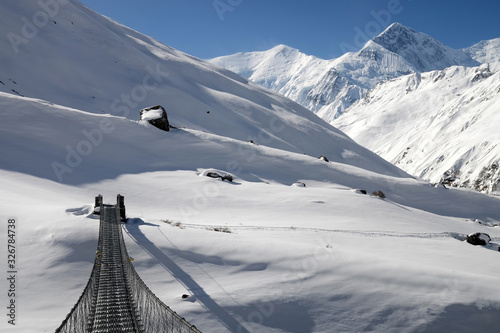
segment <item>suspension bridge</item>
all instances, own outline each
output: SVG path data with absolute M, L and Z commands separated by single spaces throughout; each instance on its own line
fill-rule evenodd
M 148 333 L 201 333 L 195 326 L 190 324 L 159 299 L 146 285 L 139 276 L 133 266 L 128 255 L 122 233 L 121 222 L 125 220 L 125 209 L 123 196 L 117 195 L 117 205 L 104 205 L 100 194 L 96 199 L 96 210 L 100 215 L 100 229 L 95 261 L 89 280 L 82 294 L 61 325 L 56 329 L 56 333 L 95 333 L 129 332 Z

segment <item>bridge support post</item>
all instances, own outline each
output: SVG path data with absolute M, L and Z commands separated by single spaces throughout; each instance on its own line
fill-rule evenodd
M 101 194 L 99 194 L 99 195 L 95 197 L 95 201 L 93 214 L 98 215 L 100 215 L 100 209 L 103 203 L 103 198 Z
M 124 196 L 123 196 L 119 194 L 117 196 L 117 205 L 119 209 L 120 213 L 120 217 L 122 222 L 126 222 L 126 214 L 124 202 Z

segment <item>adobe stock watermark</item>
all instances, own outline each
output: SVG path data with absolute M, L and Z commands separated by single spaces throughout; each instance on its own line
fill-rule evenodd
M 141 83 L 132 88 L 130 92 L 121 94 L 120 98 L 114 99 L 110 107 L 111 114 L 118 116 L 126 117 L 130 115 L 131 109 L 137 108 L 141 102 L 145 100 L 150 92 L 158 88 L 163 81 L 170 75 L 168 72 L 162 70 L 158 63 L 154 69 L 149 66 L 146 67 L 147 75 L 145 75 Z
M 104 140 L 106 134 L 110 134 L 114 132 L 115 128 L 113 121 L 109 118 L 102 118 L 94 129 L 84 129 L 79 133 L 84 137 L 74 146 L 69 145 L 65 146 L 66 154 L 64 161 L 53 161 L 51 164 L 52 169 L 59 182 L 63 182 L 65 175 L 73 172 L 75 168 L 79 167 L 83 161 L 85 157 L 91 155 L 95 148 L 101 145 Z M 158 88 L 163 81 L 170 73 L 161 70 L 159 63 L 155 69 L 148 66 L 145 70 L 149 73 L 143 77 L 141 82 L 132 88 L 129 93 L 124 93 L 113 101 L 110 106 L 111 114 L 122 117 L 126 117 L 130 115 L 132 109 L 137 108 L 140 102 L 144 101 L 150 92 Z
M 31 40 L 37 36 L 40 30 L 47 26 L 53 17 L 59 14 L 62 5 L 68 4 L 68 0 L 41 0 L 36 3 L 41 9 L 33 14 L 31 18 L 23 16 L 21 19 L 22 25 L 20 29 L 20 33 L 10 32 L 7 33 L 7 37 L 13 49 L 16 54 L 20 51 L 19 47 L 24 44 L 27 44 Z
M 220 20 L 220 21 L 224 21 L 224 16 L 226 12 L 232 12 L 235 8 L 243 3 L 243 0 L 214 0 L 212 4 Z
M 191 218 L 200 214 L 211 205 L 212 201 L 221 195 L 224 191 L 223 187 L 225 184 L 221 181 L 207 183 L 201 188 L 194 188 L 192 191 L 192 199 L 190 204 L 186 207 L 181 207 L 182 220 L 189 224 Z M 244 166 L 252 163 L 257 157 L 257 152 L 254 148 L 253 144 L 249 142 L 250 143 L 238 145 L 236 151 L 236 155 L 242 157 L 239 159 L 234 159 L 228 160 L 225 165 L 224 171 L 233 174 L 237 174 L 243 172 Z M 248 141 L 261 145 L 267 145 L 274 141 L 274 135 L 283 131 L 286 126 L 275 116 L 269 120 L 268 126 L 263 126 L 255 136 L 248 137 Z
M 113 122 L 109 119 L 101 119 L 97 128 L 89 130 L 84 129 L 80 133 L 86 138 L 80 140 L 75 147 L 68 145 L 65 148 L 67 153 L 64 162 L 54 161 L 50 164 L 59 182 L 63 182 L 64 178 L 63 177 L 66 173 L 70 173 L 82 163 L 84 158 L 88 156 L 93 152 L 94 148 L 100 146 L 104 139 L 104 134 L 109 134 L 113 132 L 115 128 Z
M 400 14 L 404 8 L 400 0 L 389 0 L 385 9 L 379 10 L 380 11 L 371 10 L 370 14 L 374 20 L 368 21 L 362 30 L 359 26 L 354 27 L 355 35 L 353 39 L 353 45 L 343 42 L 340 44 L 340 48 L 343 53 L 351 52 L 355 52 L 362 48 L 367 42 L 381 33 L 386 28 L 387 28 L 392 21 L 394 15 Z

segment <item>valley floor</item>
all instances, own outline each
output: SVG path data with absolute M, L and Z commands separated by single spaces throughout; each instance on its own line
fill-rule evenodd
M 272 182 L 251 182 L 238 179 L 231 183 L 201 176 L 205 170 L 190 170 L 129 175 L 76 187 L 64 185 L 12 172 L 1 171 L 6 186 L 0 190 L 2 219 L 15 218 L 18 222 L 19 260 L 18 317 L 15 329 L 20 332 L 52 332 L 62 321 L 82 292 L 91 271 L 97 242 L 98 220 L 90 215 L 94 196 L 102 193 L 106 202 L 113 202 L 117 193 L 124 195 L 129 220 L 124 229 L 128 250 L 141 277 L 159 298 L 204 332 L 473 332 L 496 332 L 500 323 L 497 314 L 500 307 L 499 267 L 495 265 L 500 253 L 480 246 L 475 247 L 463 241 L 465 234 L 478 231 L 489 233 L 494 244 L 500 243 L 499 227 L 487 227 L 469 219 L 434 214 L 393 202 L 390 192 L 386 199 L 360 194 L 350 188 L 326 182 L 303 180 L 309 186 L 303 188 Z M 476 193 L 456 191 L 472 200 Z M 3 328 L 14 329 L 3 321 Z M 193 295 L 183 301 L 182 294 Z

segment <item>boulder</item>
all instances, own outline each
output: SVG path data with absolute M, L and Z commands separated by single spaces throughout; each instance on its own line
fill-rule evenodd
M 209 172 L 205 175 L 208 177 L 215 178 L 220 178 L 222 181 L 227 180 L 228 182 L 232 182 L 233 181 L 233 177 L 229 174 L 223 175 L 221 175 L 215 172 Z
M 161 105 L 157 105 L 146 108 L 140 110 L 140 119 L 148 121 L 152 125 L 160 129 L 165 131 L 169 131 L 170 127 L 166 111 Z
M 469 243 L 473 245 L 487 245 L 491 241 L 491 237 L 487 234 L 486 233 L 476 232 L 478 233 L 474 233 L 467 235 L 466 240 Z

